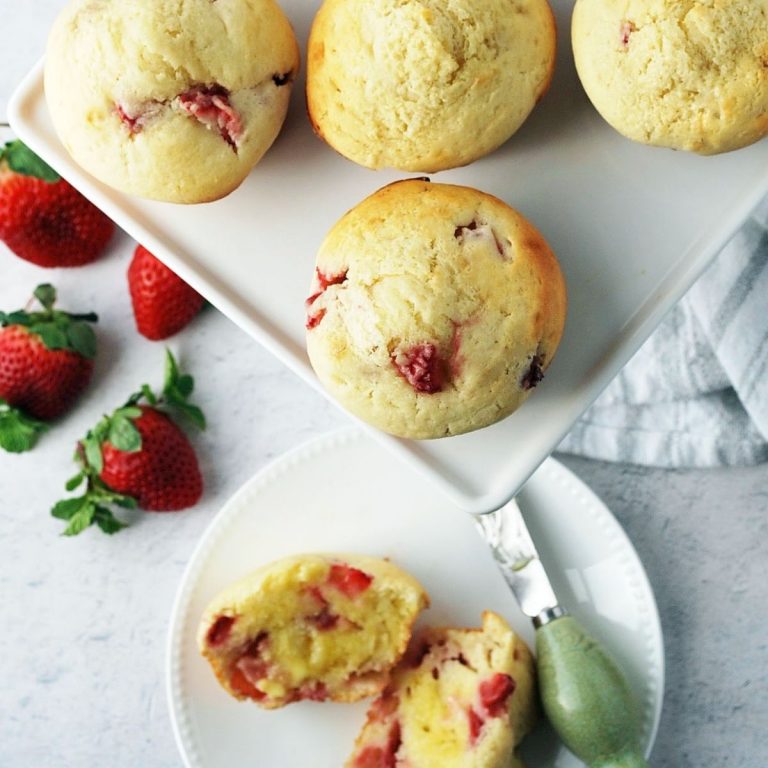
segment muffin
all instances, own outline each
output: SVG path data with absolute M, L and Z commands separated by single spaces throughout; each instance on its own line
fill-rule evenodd
M 546 0 L 454 0 L 450 3 L 420 0 L 324 0 L 311 28 L 307 56 L 307 107 L 315 131 L 339 153 L 361 165 L 376 169 L 384 167 L 431 172 L 467 164 L 494 150 L 516 132 L 549 86 L 554 67 L 556 38 L 554 17 Z
M 416 179 L 385 186 L 352 209 L 331 229 L 320 248 L 307 309 L 307 347 L 310 360 L 321 382 L 340 403 L 358 417 L 383 430 L 405 438 L 435 438 L 470 431 L 496 422 L 514 411 L 541 380 L 554 355 L 562 333 L 566 309 L 565 284 L 557 261 L 543 237 L 525 218 L 502 201 L 477 190 Z
M 417 640 L 403 662 L 394 670 L 389 685 L 369 709 L 367 719 L 345 768 L 365 768 L 401 765 L 411 768 L 504 768 L 520 764 L 513 756 L 513 749 L 532 728 L 536 713 L 533 659 L 527 647 L 496 613 L 484 612 L 482 629 L 429 629 Z
M 686 3 L 658 0 L 578 0 L 573 11 L 572 37 L 576 68 L 587 95 L 605 120 L 619 132 L 638 142 L 708 155 L 737 149 L 757 141 L 768 133 L 768 5 L 752 0 Z
M 428 604 L 428 596 L 415 579 L 388 561 L 369 557 L 346 555 L 304 555 L 287 558 L 264 566 L 223 590 L 208 606 L 199 626 L 198 645 L 224 689 L 237 699 L 248 699 L 269 710 L 300 700 L 353 701 L 379 693 L 386 684 L 389 672 L 405 652 L 416 617 Z
M 220 198 L 236 188 L 273 143 L 285 118 L 293 80 L 299 68 L 299 50 L 289 22 L 274 0 L 185 0 L 184 4 L 168 0 L 73 0 L 58 17 L 49 39 L 45 70 L 45 94 L 53 122 L 61 141 L 75 160 L 97 179 L 123 192 L 158 200 L 195 204 Z

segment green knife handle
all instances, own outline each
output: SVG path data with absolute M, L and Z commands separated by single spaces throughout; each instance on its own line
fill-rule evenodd
M 640 748 L 641 719 L 639 710 L 625 678 L 615 662 L 572 616 L 562 616 L 542 626 L 535 632 L 540 689 L 545 712 L 566 746 L 591 768 L 648 768 Z

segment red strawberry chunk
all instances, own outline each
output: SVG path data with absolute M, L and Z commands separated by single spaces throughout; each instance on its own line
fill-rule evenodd
M 634 23 L 630 21 L 623 21 L 620 27 L 620 37 L 621 45 L 625 50 L 628 46 L 631 34 L 636 31 L 636 27 Z
M 430 394 L 442 391 L 446 377 L 445 372 L 446 365 L 441 357 L 435 344 L 430 342 L 424 342 L 394 353 L 391 358 L 394 366 L 416 392 Z
M 324 293 L 329 286 L 343 284 L 347 278 L 347 269 L 339 273 L 330 275 L 322 272 L 316 267 L 316 277 L 319 290 L 308 297 L 305 302 L 305 306 L 308 312 L 305 327 L 310 330 L 318 326 L 326 314 L 326 308 L 321 308 L 312 314 L 310 310 L 315 301 Z
M 116 111 L 120 120 L 126 125 L 130 133 L 138 133 L 141 127 L 138 116 L 133 116 L 129 115 L 124 106 L 118 103 L 116 106 Z
M 229 91 L 221 85 L 215 84 L 210 86 L 197 86 L 179 95 L 179 102 L 182 108 L 199 121 L 208 127 L 217 128 L 222 138 L 236 151 L 243 134 L 243 127 L 241 117 L 229 102 Z
M 306 329 L 310 330 L 318 326 L 324 317 L 326 313 L 326 308 L 322 308 L 313 314 L 308 314 L 305 324 Z
M 388 735 L 386 744 L 383 746 L 371 746 L 367 747 L 356 756 L 354 764 L 355 768 L 397 768 L 398 760 L 396 754 L 400 747 L 401 743 L 400 727 L 399 722 L 395 721 L 392 726 Z
M 479 697 L 482 705 L 491 717 L 499 717 L 507 713 L 507 699 L 514 691 L 516 687 L 515 681 L 511 676 L 501 673 L 496 673 L 491 677 L 481 682 L 479 688 Z
M 320 285 L 321 293 L 326 290 L 329 286 L 342 284 L 346 281 L 348 270 L 344 270 L 341 272 L 334 274 L 329 274 L 321 272 L 318 267 L 316 269 L 316 274 L 319 285 Z
M 329 584 L 350 598 L 354 598 L 369 588 L 374 578 L 360 570 L 344 564 L 333 564 L 330 569 L 328 579 Z
M 222 615 L 218 617 L 214 623 L 210 627 L 206 637 L 207 643 L 211 646 L 218 646 L 224 644 L 228 639 L 231 633 L 232 627 L 236 620 L 235 617 Z
M 328 690 L 325 684 L 320 682 L 314 682 L 312 683 L 303 685 L 298 692 L 298 700 L 306 700 L 322 702 L 327 700 L 329 695 Z
M 258 682 L 266 677 L 268 673 L 268 664 L 263 660 L 253 656 L 247 655 L 240 658 L 236 664 L 236 668 L 240 670 L 245 677 L 254 687 Z
M 467 712 L 469 726 L 470 742 L 472 745 L 476 742 L 481 732 L 484 721 L 478 713 L 474 709 L 470 708 Z
M 336 628 L 340 621 L 340 617 L 332 612 L 327 608 L 323 608 L 321 611 L 314 615 L 307 617 L 307 621 L 319 630 L 322 631 L 327 631 Z
M 231 682 L 232 687 L 247 696 L 258 699 L 263 698 L 265 694 L 256 687 L 260 681 L 269 675 L 269 664 L 261 656 L 268 637 L 267 633 L 262 632 L 257 635 L 248 645 L 235 664 L 232 671 Z
M 131 135 L 135 135 L 141 132 L 145 126 L 167 106 L 167 102 L 151 100 L 129 107 L 123 103 L 117 102 L 114 107 L 118 117 L 128 130 Z
M 266 694 L 258 689 L 253 685 L 239 668 L 235 667 L 232 671 L 229 682 L 232 689 L 242 695 L 257 700 L 261 700 L 265 698 Z
M 398 697 L 390 694 L 385 693 L 376 700 L 371 706 L 368 713 L 368 720 L 372 722 L 386 722 L 397 710 L 399 703 Z

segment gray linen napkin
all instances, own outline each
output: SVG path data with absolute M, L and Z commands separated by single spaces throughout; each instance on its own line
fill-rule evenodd
M 604 460 L 667 467 L 699 467 L 756 463 L 768 460 L 768 201 L 766 197 L 699 280 L 562 441 L 557 450 Z

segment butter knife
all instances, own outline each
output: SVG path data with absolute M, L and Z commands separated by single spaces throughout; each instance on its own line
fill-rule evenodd
M 640 710 L 625 678 L 615 661 L 558 602 L 515 499 L 496 511 L 476 516 L 477 523 L 523 612 L 532 619 L 536 631 L 535 635 L 539 685 L 543 706 L 548 718 L 565 745 L 591 768 L 649 768 L 642 755 Z

